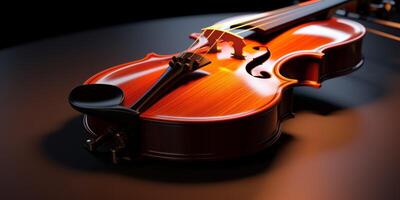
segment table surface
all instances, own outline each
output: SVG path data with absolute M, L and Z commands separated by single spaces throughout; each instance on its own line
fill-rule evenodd
M 127 24 L 58 37 L 0 50 L 0 100 L 2 107 L 0 118 L 0 199 L 111 199 L 232 199 L 400 199 L 400 122 L 397 115 L 400 111 L 400 43 L 372 34 L 366 34 L 363 49 L 366 63 L 361 69 L 350 75 L 326 81 L 321 89 L 297 88 L 295 94 L 296 117 L 283 123 L 283 136 L 275 146 L 256 156 L 240 160 L 226 162 L 189 164 L 151 161 L 139 163 L 129 166 L 114 166 L 98 160 L 82 148 L 82 130 L 80 114 L 70 108 L 67 102 L 69 91 L 91 75 L 105 68 L 137 59 L 150 52 L 169 54 L 183 49 L 191 43 L 187 35 L 211 23 L 236 14 L 223 14 L 174 18 Z

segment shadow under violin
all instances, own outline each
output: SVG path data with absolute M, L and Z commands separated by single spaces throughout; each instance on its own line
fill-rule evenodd
M 152 180 L 172 182 L 211 182 L 238 179 L 258 174 L 267 171 L 274 163 L 279 158 L 279 154 L 293 142 L 296 138 L 289 133 L 283 133 L 278 141 L 270 147 L 254 155 L 238 159 L 221 161 L 203 162 L 183 162 L 152 160 L 134 161 L 134 162 L 117 165 L 112 164 L 99 157 L 95 157 L 83 147 L 82 137 L 85 133 L 82 127 L 82 117 L 75 117 L 68 121 L 58 130 L 49 134 L 41 141 L 41 148 L 44 154 L 52 161 L 64 167 L 76 170 L 95 173 L 100 172 L 115 173 L 137 178 Z M 294 98 L 303 102 L 294 105 L 296 111 L 306 110 L 324 115 L 343 109 L 340 106 L 311 97 L 297 94 Z M 306 105 L 317 105 L 315 106 L 304 106 Z

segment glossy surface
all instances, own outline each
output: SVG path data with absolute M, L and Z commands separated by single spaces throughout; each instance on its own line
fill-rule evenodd
M 0 138 L 2 162 L 0 170 L 1 199 L 18 199 L 65 200 L 86 199 L 107 200 L 111 199 L 176 200 L 289 200 L 356 200 L 399 199 L 400 139 L 398 117 L 400 110 L 400 59 L 399 43 L 367 32 L 363 45 L 365 63 L 363 67 L 351 74 L 326 81 L 320 89 L 301 87 L 295 89 L 295 99 L 296 117 L 283 123 L 283 139 L 274 149 L 272 154 L 263 154 L 250 161 L 226 162 L 216 165 L 190 165 L 165 162 L 146 163 L 127 167 L 114 167 L 95 158 L 81 146 L 83 133 L 81 114 L 70 107 L 66 100 L 71 89 L 93 74 L 113 65 L 140 58 L 151 50 L 162 53 L 175 52 L 189 46 L 188 34 L 229 15 L 215 15 L 193 16 L 125 24 L 121 26 L 53 38 L 0 51 L 2 91 L 1 101 L 3 105 Z M 368 27 L 380 29 L 378 25 L 364 23 Z M 182 32 L 175 32 L 176 27 L 182 27 Z
M 298 80 L 286 78 L 280 74 L 280 67 L 288 61 L 299 56 L 303 56 L 322 59 L 324 50 L 358 40 L 364 35 L 365 31 L 363 27 L 357 23 L 346 20 L 333 18 L 328 20 L 312 22 L 298 26 L 272 39 L 266 43 L 261 43 L 245 38 L 246 45 L 244 49 L 245 60 L 231 58 L 232 48 L 228 43 L 220 43 L 221 52 L 204 55 L 213 63 L 204 67 L 174 90 L 170 92 L 141 115 L 141 118 L 149 120 L 174 121 L 188 121 L 195 122 L 214 121 L 234 119 L 255 114 L 266 110 L 274 106 L 279 99 L 283 89 L 297 85 L 307 85 L 315 87 L 319 86 L 318 80 L 308 80 L 300 82 Z M 144 59 L 105 70 L 90 78 L 85 84 L 99 83 L 115 85 L 123 89 L 125 95 L 124 106 L 130 106 L 153 84 L 166 68 L 171 55 L 164 56 L 149 54 Z M 267 61 L 249 71 L 246 67 L 249 62 L 267 52 L 267 47 L 272 55 Z M 269 78 L 258 78 L 262 71 L 267 72 L 272 76 Z

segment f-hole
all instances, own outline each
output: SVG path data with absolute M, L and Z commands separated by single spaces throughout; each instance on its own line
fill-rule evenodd
M 255 58 L 246 65 L 246 71 L 251 75 L 255 77 L 262 78 L 269 78 L 270 76 L 268 73 L 268 72 L 263 71 L 258 74 L 253 74 L 252 71 L 254 68 L 261 65 L 265 62 L 270 58 L 271 54 L 269 50 L 267 50 L 267 52 L 262 55 Z M 254 47 L 255 50 L 258 50 L 262 48 L 267 48 L 265 47 Z

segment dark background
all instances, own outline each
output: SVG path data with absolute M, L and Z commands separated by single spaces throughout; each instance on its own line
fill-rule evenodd
M 195 200 L 228 199 L 232 200 L 285 199 L 305 200 L 314 199 L 334 200 L 357 199 L 400 199 L 399 171 L 400 167 L 400 125 L 398 118 L 400 111 L 400 67 L 399 42 L 368 32 L 363 41 L 364 66 L 354 73 L 324 82 L 322 88 L 296 88 L 294 97 L 296 117 L 284 123 L 282 139 L 272 148 L 252 158 L 233 162 L 207 163 L 192 165 L 163 162 L 152 162 L 136 163 L 132 166 L 115 166 L 97 159 L 82 147 L 83 132 L 80 114 L 70 107 L 67 100 L 70 90 L 94 74 L 111 66 L 141 58 L 149 52 L 167 54 L 184 49 L 192 42 L 187 36 L 202 27 L 237 14 L 206 14 L 213 13 L 272 9 L 284 5 L 287 1 L 247 1 L 243 3 L 193 2 L 181 3 L 179 7 L 170 2 L 151 2 L 147 0 L 141 5 L 123 4 L 115 1 L 104 3 L 97 2 L 89 3 L 66 1 L 54 1 L 50 3 L 32 2 L 14 2 L 14 6 L 0 3 L 1 37 L 2 48 L 0 52 L 0 101 L 1 106 L 0 126 L 0 199 L 64 199 L 68 200 L 83 199 L 149 199 L 188 199 Z M 359 20 L 369 29 L 383 30 L 398 35 L 398 30 Z M 150 20 L 143 23 L 135 21 L 184 15 L 204 14 L 208 15 L 174 18 L 163 20 Z
M 148 0 L 124 1 L 78 1 L 58 0 L 56 1 L 18 1 L 4 2 L 0 4 L 0 48 L 8 47 L 23 43 L 48 37 L 58 36 L 64 34 L 85 30 L 126 23 L 144 20 L 169 17 L 190 15 L 231 12 L 262 11 L 274 9 L 292 4 L 300 1 L 288 0 L 266 0 L 262 1 L 258 0 L 247 1 L 207 0 L 189 0 L 179 1 L 175 0 L 161 1 Z
M 302 2 L 308 0 L 249 0 L 245 1 L 239 0 L 160 0 L 108 1 L 81 1 L 67 0 L 39 1 L 5 1 L 0 4 L 0 49 L 40 39 L 86 30 L 132 22 L 162 18 L 181 16 L 187 16 L 203 14 L 242 12 L 258 12 L 271 10 L 291 5 L 295 3 Z M 365 11 L 370 3 L 379 3 L 383 0 L 354 0 L 358 5 L 358 12 L 364 14 L 372 14 Z M 396 0 L 397 8 L 400 4 L 400 0 Z

